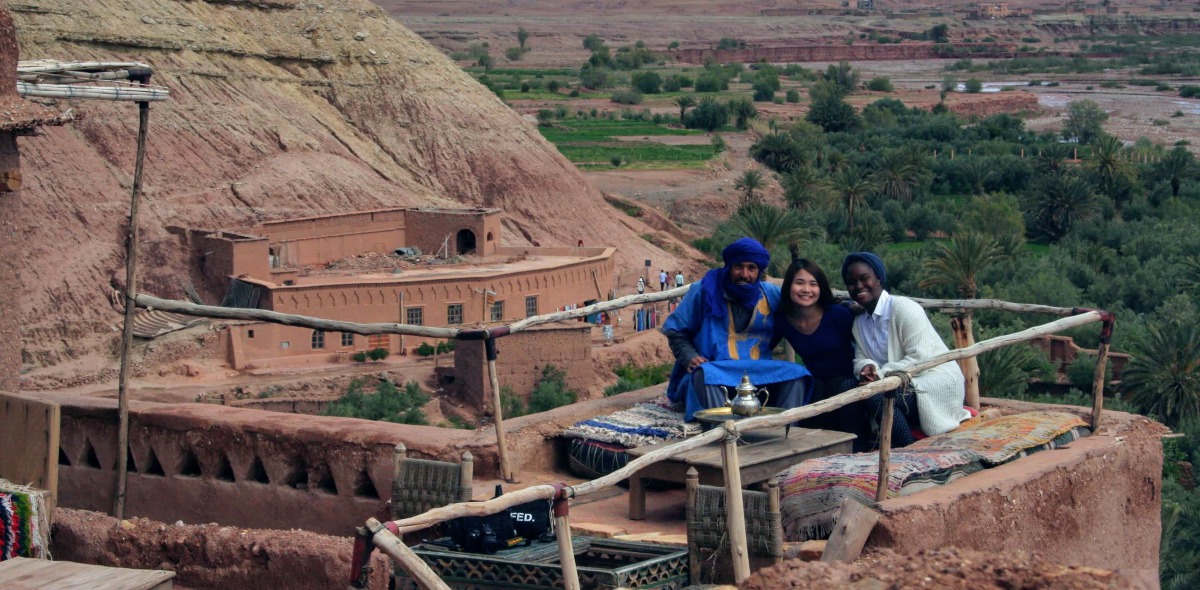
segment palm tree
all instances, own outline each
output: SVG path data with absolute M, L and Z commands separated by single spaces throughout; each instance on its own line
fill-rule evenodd
M 1180 186 L 1183 180 L 1200 175 L 1200 171 L 1198 171 L 1195 157 L 1185 147 L 1177 146 L 1165 155 L 1155 168 L 1160 176 L 1170 182 L 1173 197 L 1178 197 Z
M 1072 174 L 1052 175 L 1041 176 L 1033 183 L 1028 210 L 1036 221 L 1038 230 L 1052 242 L 1061 238 L 1076 224 L 1093 219 L 1101 213 L 1100 205 L 1089 183 Z
M 1092 159 L 1087 162 L 1086 167 L 1097 175 L 1101 190 L 1115 202 L 1119 211 L 1122 203 L 1119 193 L 1119 187 L 1123 184 L 1127 185 L 1136 178 L 1136 169 L 1132 163 L 1122 159 L 1124 146 L 1120 139 L 1110 135 L 1103 135 L 1092 143 Z
M 752 145 L 750 149 L 750 156 L 760 163 L 777 172 L 785 173 L 799 166 L 804 166 L 810 158 L 811 148 L 799 142 L 789 133 L 772 132 L 764 136 Z
M 805 210 L 810 208 L 816 203 L 822 201 L 825 191 L 825 179 L 817 169 L 807 166 L 798 166 L 782 176 L 781 183 L 784 190 L 784 197 L 790 208 L 798 210 Z
M 821 229 L 810 224 L 810 220 L 794 209 L 788 209 L 762 204 L 752 204 L 740 208 L 736 214 L 730 218 L 727 229 L 737 235 L 751 237 L 757 240 L 769 251 L 784 244 L 808 242 L 822 238 L 823 234 Z M 777 257 L 781 262 L 784 257 Z
M 1182 263 L 1184 267 L 1184 273 L 1183 277 L 1180 281 L 1180 288 L 1187 291 L 1194 291 L 1200 289 L 1200 255 L 1193 255 L 1185 258 Z
M 860 206 L 866 206 L 866 197 L 876 189 L 876 183 L 862 170 L 855 167 L 844 167 L 832 178 L 832 189 L 837 195 L 840 203 L 845 206 L 848 216 L 849 234 L 853 236 L 855 228 L 854 210 Z
M 1005 259 L 1005 253 L 992 237 L 982 233 L 962 232 L 954 235 L 948 244 L 939 244 L 935 254 L 926 260 L 924 270 L 927 276 L 918 284 L 922 288 L 950 286 L 963 298 L 974 299 L 978 291 L 978 277 L 987 268 Z M 973 326 L 973 316 L 971 310 L 965 310 L 955 315 L 951 323 L 956 347 L 963 348 L 974 345 Z M 979 365 L 975 356 L 960 361 L 960 366 L 966 378 L 967 404 L 978 409 L 979 405 Z
M 681 124 L 683 123 L 687 109 L 697 105 L 696 99 L 691 94 L 678 96 L 673 99 L 674 104 L 679 107 L 680 111 L 679 119 Z
M 885 197 L 907 204 L 912 202 L 914 191 L 919 182 L 920 177 L 918 168 L 913 164 L 907 155 L 895 149 L 885 154 L 879 160 L 873 176 L 878 185 L 878 192 Z
M 735 126 L 739 129 L 747 129 L 749 119 L 757 118 L 758 112 L 752 101 L 749 98 L 743 97 L 728 100 L 728 106 L 731 113 L 735 119 Z
M 756 169 L 746 169 L 735 181 L 734 187 L 744 193 L 741 205 L 745 206 L 759 203 L 754 191 L 765 188 L 765 181 L 762 172 Z
M 1179 322 L 1171 322 L 1165 325 L 1148 325 L 1146 334 L 1132 343 L 1131 350 L 1133 357 L 1123 372 L 1120 387 L 1140 413 L 1157 417 L 1169 426 L 1177 426 L 1183 421 L 1200 417 L 1200 333 L 1195 326 Z
M 960 169 L 964 178 L 970 186 L 973 195 L 980 196 L 986 196 L 986 183 L 994 176 L 995 172 L 991 167 L 991 163 L 986 159 L 982 157 L 971 157 L 969 158 L 964 158 Z
M 1051 143 L 1043 148 L 1036 158 L 1037 168 L 1040 172 L 1049 173 L 1058 173 L 1064 171 L 1065 161 L 1071 157 L 1071 148 L 1065 144 L 1057 143 Z

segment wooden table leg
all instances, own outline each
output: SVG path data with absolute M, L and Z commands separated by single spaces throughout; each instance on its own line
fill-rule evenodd
M 629 520 L 644 520 L 645 516 L 645 489 L 643 480 L 638 472 L 629 478 Z

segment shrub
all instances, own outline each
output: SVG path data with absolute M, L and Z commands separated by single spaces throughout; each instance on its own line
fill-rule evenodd
M 771 87 L 770 84 L 761 80 L 754 83 L 753 88 L 753 100 L 757 102 L 771 102 L 774 98 L 774 91 Z
M 656 72 L 637 72 L 631 78 L 631 88 L 645 94 L 656 94 L 660 92 L 660 88 L 662 84 L 662 79 Z
M 427 357 L 431 356 L 436 353 L 436 348 L 432 345 L 427 342 L 422 342 L 415 350 L 416 354 L 423 357 Z
M 634 105 L 641 104 L 643 97 L 641 93 L 634 90 L 628 91 L 617 91 L 612 93 L 611 97 L 611 101 L 619 104 Z
M 1096 366 L 1097 357 L 1086 354 L 1081 354 L 1066 368 L 1066 373 L 1071 386 L 1086 392 L 1092 392 L 1094 374 Z M 1106 365 L 1106 382 L 1111 380 L 1111 364 Z
M 691 128 L 703 129 L 707 131 L 713 131 L 722 127 L 728 123 L 730 112 L 728 106 L 720 101 L 706 97 L 699 101 L 698 105 L 686 114 L 684 123 L 686 127 Z
M 728 81 L 718 75 L 710 74 L 703 74 L 695 81 L 695 92 L 718 92 L 728 88 Z
M 528 409 L 531 414 L 538 413 L 574 403 L 577 398 L 577 393 L 569 389 L 565 383 L 566 373 L 553 365 L 547 364 L 542 368 L 541 375 L 532 392 Z
M 714 134 L 711 141 L 711 144 L 716 154 L 720 154 L 727 149 L 727 145 L 725 141 L 720 134 Z
M 786 101 L 789 103 L 798 103 L 800 98 L 799 91 L 794 88 L 789 88 L 786 93 Z
M 449 340 L 440 342 L 436 346 L 436 354 L 446 354 L 454 351 L 456 344 L 454 340 Z
M 422 408 L 430 399 L 416 382 L 408 382 L 402 390 L 398 388 L 390 381 L 384 380 L 379 383 L 374 394 L 363 393 L 361 380 L 353 380 L 343 397 L 326 408 L 320 415 L 327 416 L 346 417 L 406 424 L 427 424 Z
M 549 92 L 556 93 L 558 92 L 561 86 L 559 81 L 555 80 L 550 80 L 547 84 L 547 89 Z
M 615 155 L 610 158 L 610 162 L 613 167 L 619 167 L 622 165 L 623 161 L 622 157 L 618 155 Z
M 580 96 L 580 90 L 577 88 L 573 88 L 569 94 L 570 98 L 576 98 Z
M 520 47 L 510 47 L 505 49 L 505 57 L 510 61 L 518 61 L 523 58 L 524 54 Z
M 979 79 L 975 78 L 969 78 L 965 83 L 965 89 L 967 93 L 980 93 L 983 87 L 983 83 Z
M 520 398 L 515 395 L 510 386 L 501 386 L 501 392 L 500 399 L 502 414 L 504 418 L 513 418 L 525 415 L 528 411 L 525 405 Z
M 1182 85 L 1180 88 L 1180 96 L 1184 98 L 1200 98 L 1200 85 Z
M 368 358 L 372 361 L 380 361 L 384 360 L 390 356 L 390 353 L 387 349 L 380 347 L 369 350 L 366 354 Z
M 352 361 L 360 363 L 364 363 L 368 360 L 367 351 L 359 351 L 354 353 L 350 357 Z
M 530 84 L 527 82 L 523 82 L 520 87 L 520 92 L 524 93 L 528 93 L 530 90 Z
M 868 90 L 880 92 L 893 92 L 894 88 L 889 78 L 885 77 L 876 77 L 867 82 L 867 86 Z

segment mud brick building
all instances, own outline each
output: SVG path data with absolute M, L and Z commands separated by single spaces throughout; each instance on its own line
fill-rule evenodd
M 585 393 L 593 383 L 595 375 L 592 362 L 590 325 L 577 322 L 561 322 L 537 327 L 496 340 L 497 352 L 497 379 L 512 390 L 513 394 L 527 404 L 534 386 L 541 377 L 543 366 L 551 365 L 565 372 L 567 388 Z M 458 343 L 455 352 L 455 379 L 463 402 L 476 407 L 490 408 L 493 397 L 487 370 L 487 362 L 483 343 L 478 341 Z
M 229 291 L 224 304 L 359 323 L 397 323 L 428 326 L 451 326 L 510 321 L 574 306 L 585 306 L 611 297 L 615 272 L 614 247 L 506 247 L 499 244 L 501 212 L 496 209 L 397 208 L 264 223 L 256 227 L 227 230 L 179 230 L 188 239 L 201 273 L 213 286 Z M 366 336 L 255 322 L 229 325 L 224 343 L 229 364 L 236 369 L 346 361 L 353 352 L 383 348 L 396 355 L 409 353 L 427 339 L 389 335 Z M 386 257 L 415 250 L 423 253 L 462 258 L 413 264 L 399 262 L 385 270 L 339 269 L 337 262 L 364 256 Z

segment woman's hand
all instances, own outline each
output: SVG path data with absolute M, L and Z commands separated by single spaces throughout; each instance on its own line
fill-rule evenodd
M 859 379 L 859 383 L 868 383 L 878 381 L 879 377 L 875 365 L 871 364 L 867 364 L 860 372 Z

